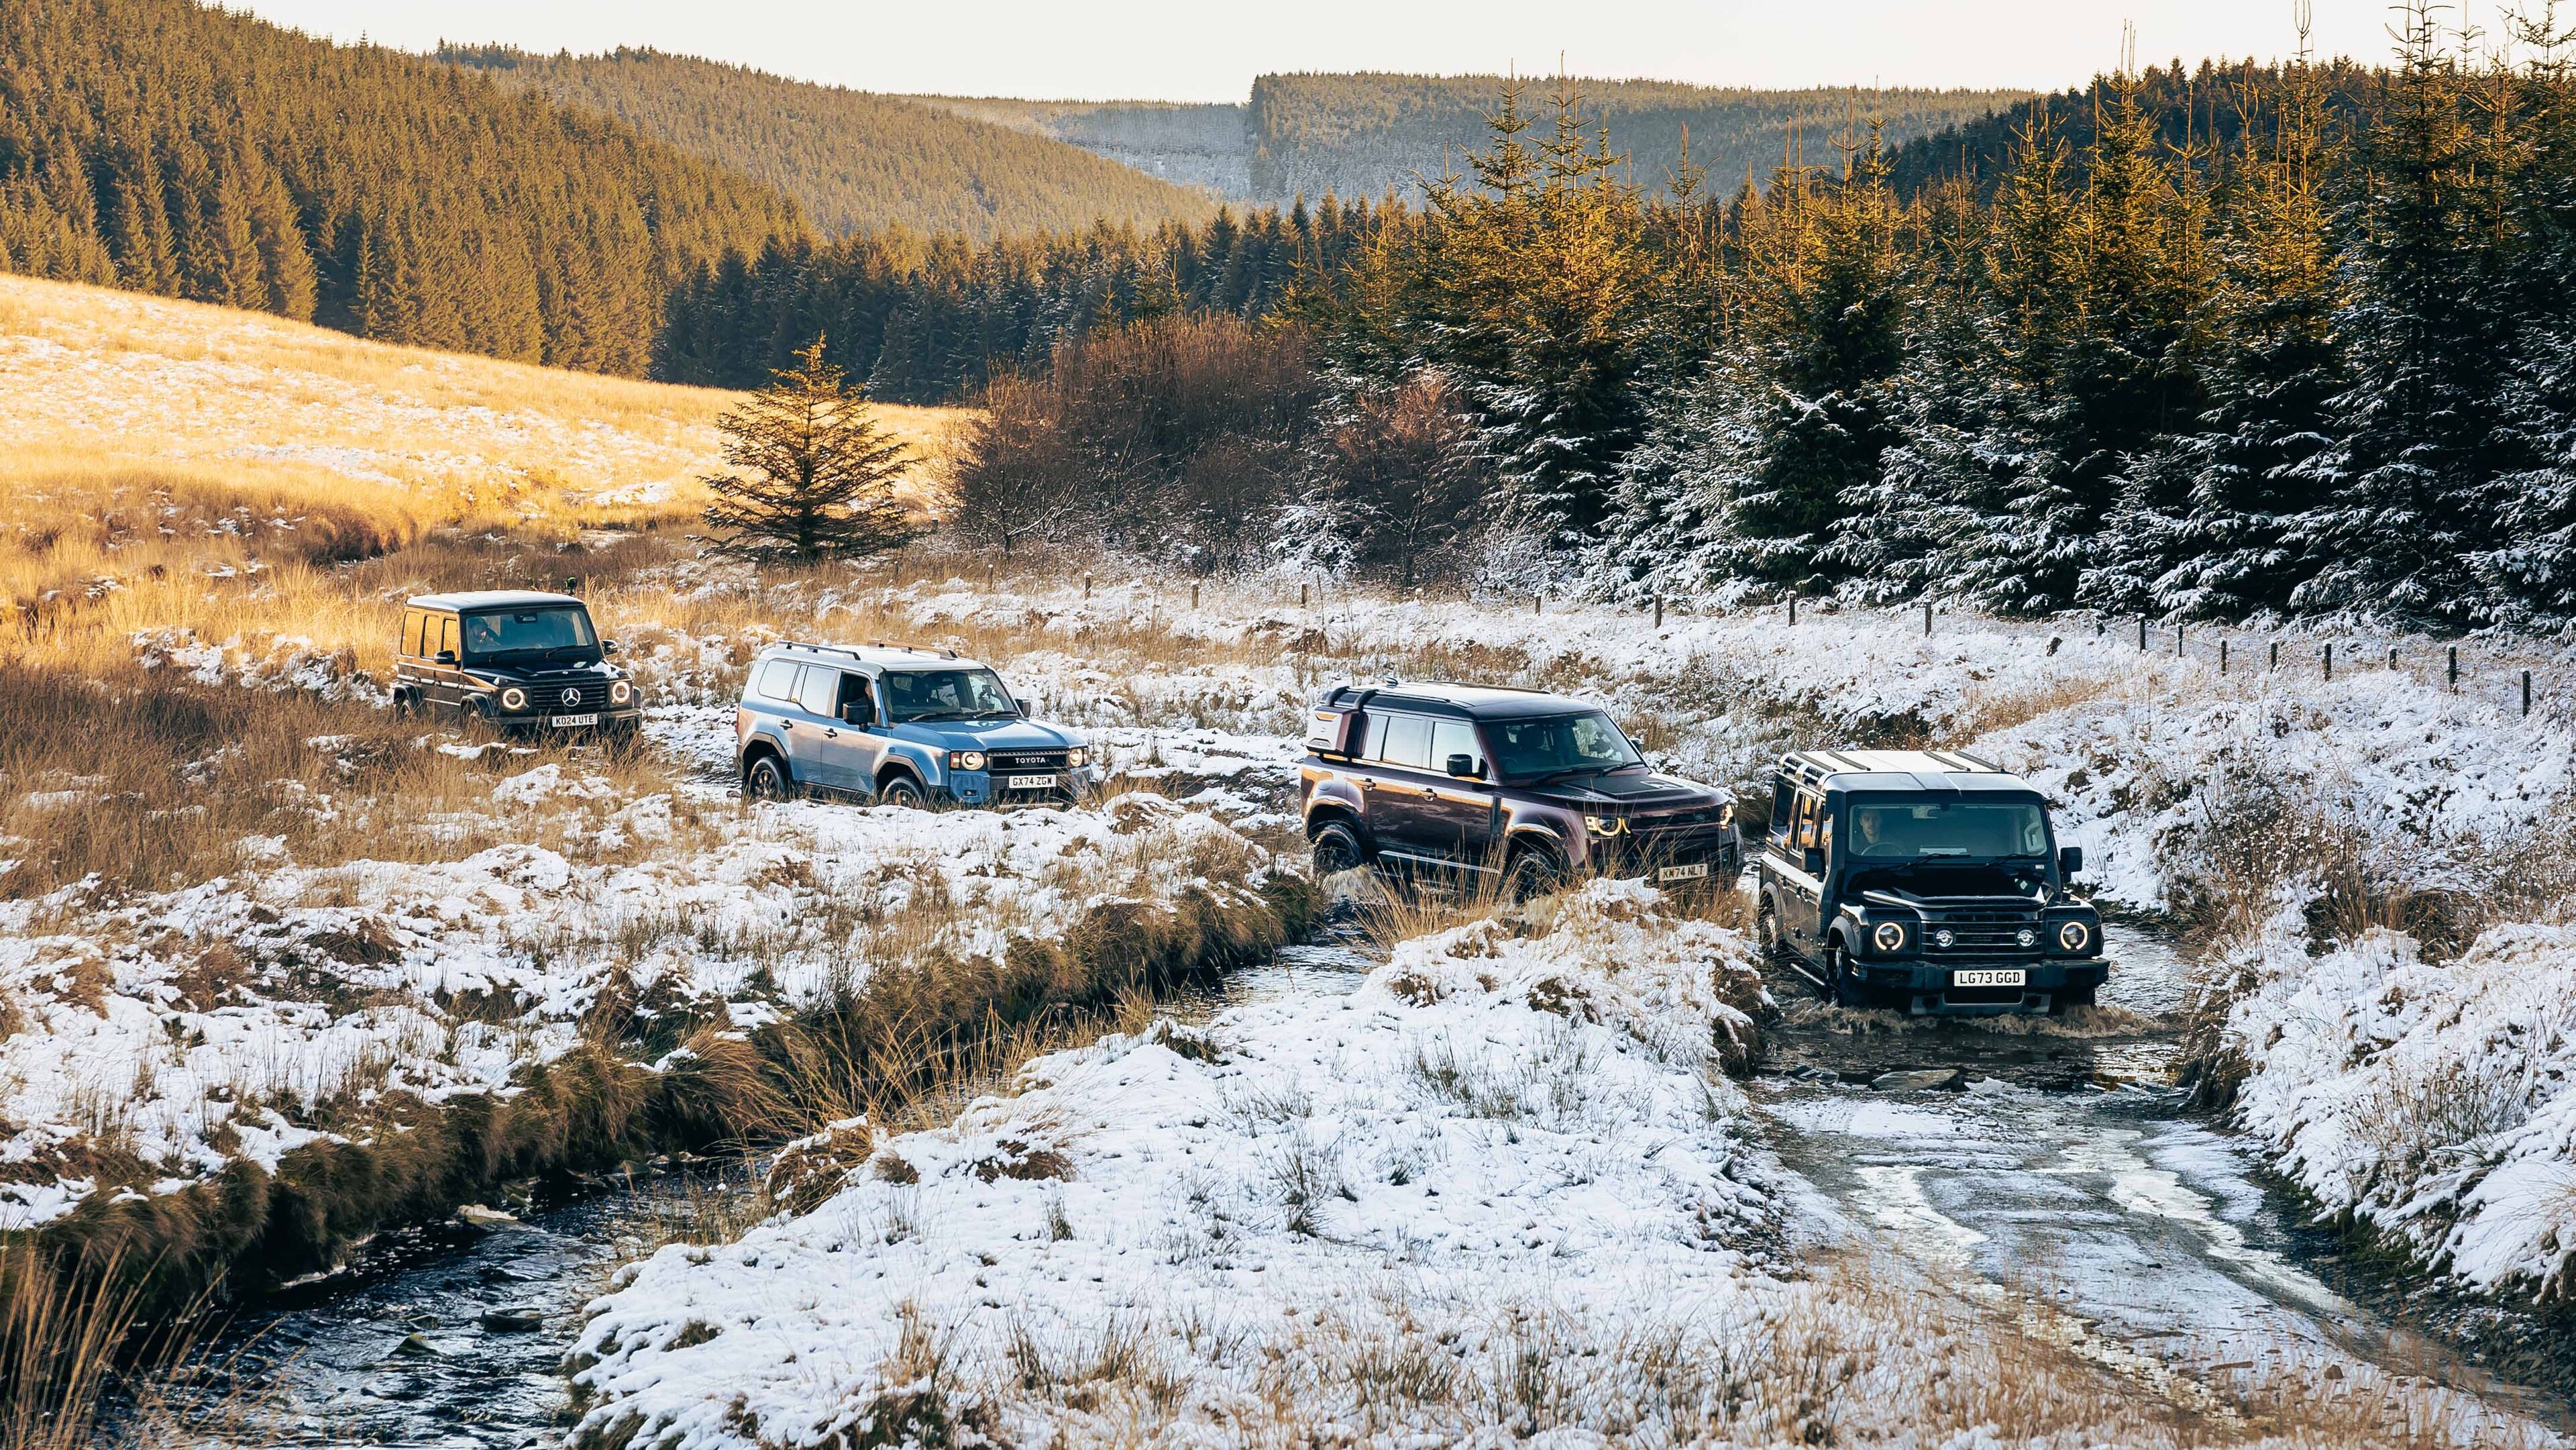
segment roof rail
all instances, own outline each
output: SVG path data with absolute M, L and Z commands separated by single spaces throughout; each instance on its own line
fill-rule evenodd
M 820 644 L 793 640 L 780 640 L 779 644 L 784 647 L 802 649 L 819 653 L 842 653 L 854 659 L 862 658 L 857 650 L 848 646 Z
M 953 648 L 939 647 L 925 647 L 903 642 L 879 640 L 872 642 L 873 647 L 881 649 L 898 649 L 916 653 L 935 654 L 947 659 L 953 660 L 960 657 Z

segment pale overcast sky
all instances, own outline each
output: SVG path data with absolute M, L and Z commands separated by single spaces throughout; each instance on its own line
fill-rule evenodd
M 2122 20 L 2137 22 L 2141 60 L 2284 54 L 2294 48 L 2290 0 L 1496 0 L 1474 3 L 1338 0 L 1065 3 L 1061 0 L 714 0 L 248 0 L 252 13 L 314 33 L 423 50 L 440 39 L 507 42 L 527 49 L 593 51 L 628 43 L 713 57 L 812 80 L 875 90 L 1048 97 L 1240 101 L 1257 73 L 1295 70 L 1554 71 L 1560 56 L 1575 74 L 1652 77 L 1720 85 L 2069 86 L 2116 62 Z M 2389 10 L 2377 0 L 2314 0 L 2316 49 L 2376 60 L 2386 56 Z M 2470 0 L 2469 14 L 2492 23 L 2492 0 Z

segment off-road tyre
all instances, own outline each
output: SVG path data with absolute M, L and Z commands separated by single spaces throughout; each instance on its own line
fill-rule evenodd
M 1502 883 L 1502 895 L 1507 902 L 1517 905 L 1563 890 L 1569 881 L 1569 875 L 1562 863 L 1544 849 L 1530 848 L 1515 853 L 1507 862 Z
M 1829 984 L 1825 994 L 1830 1001 L 1845 1008 L 1860 1009 L 1870 1005 L 1866 989 L 1854 983 L 1848 970 L 1845 951 L 1838 942 L 1827 946 L 1823 968 Z
M 1311 844 L 1313 869 L 1319 879 L 1367 865 L 1367 853 L 1355 829 L 1346 822 L 1335 820 L 1326 823 L 1315 832 Z
M 2072 1008 L 2088 1008 L 2097 1005 L 2098 984 L 2088 984 L 2081 986 L 2064 986 L 2052 995 L 2049 1010 L 2051 1015 L 2063 1016 Z
M 930 797 L 919 781 L 908 773 L 897 772 L 884 779 L 880 784 L 876 797 L 876 804 L 923 810 L 930 809 Z
M 1788 949 L 1782 936 L 1778 916 L 1772 901 L 1766 894 L 1758 908 L 1756 922 L 1756 937 L 1759 954 L 1764 965 L 1779 968 L 1788 966 Z
M 773 754 L 764 754 L 755 758 L 745 772 L 743 792 L 746 799 L 768 801 L 787 801 L 797 799 L 801 793 L 782 760 Z
M 426 713 L 422 703 L 414 693 L 408 689 L 395 691 L 392 701 L 392 711 L 397 719 L 410 723 L 416 723 L 423 719 Z

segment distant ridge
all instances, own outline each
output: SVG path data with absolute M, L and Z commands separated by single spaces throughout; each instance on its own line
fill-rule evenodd
M 604 112 L 641 132 L 781 190 L 798 201 L 819 230 L 835 238 L 888 227 L 988 241 L 1004 235 L 1081 229 L 1103 219 L 1149 227 L 1167 220 L 1199 222 L 1215 211 L 1213 195 L 1142 172 L 1025 126 L 1011 126 L 955 107 L 923 105 L 904 98 L 798 81 L 736 65 L 637 48 L 587 56 L 531 54 L 504 46 L 444 45 L 436 58 L 486 74 L 507 89 L 533 91 L 561 104 Z
M 1415 195 L 1417 177 L 1437 177 L 1445 155 L 1486 144 L 1485 119 L 1497 105 L 1505 77 L 1353 73 L 1264 75 L 1243 105 L 1019 100 L 987 97 L 914 96 L 923 104 L 1068 143 L 1164 178 L 1207 188 L 1230 200 L 1284 206 L 1299 198 Z M 1804 133 L 1810 165 L 1832 160 L 1831 138 L 1879 117 L 1891 148 L 1944 128 L 1972 125 L 2030 95 L 2012 90 L 1727 89 L 1658 81 L 1575 78 L 1589 117 L 1609 120 L 1614 147 L 1630 154 L 1635 180 L 1660 187 L 1679 162 L 1682 129 L 1688 127 L 1692 157 L 1719 189 L 1764 180 L 1782 162 L 1793 119 Z M 1525 111 L 1540 114 L 1556 81 L 1523 77 Z

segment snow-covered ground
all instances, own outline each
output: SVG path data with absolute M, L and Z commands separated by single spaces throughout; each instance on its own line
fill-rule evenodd
M 1289 1425 L 1444 1431 L 1513 1414 L 1516 1337 L 1610 1346 L 1672 1335 L 1677 1348 L 1756 1314 L 1744 1300 L 1767 1281 L 1742 1250 L 1776 1214 L 1776 1199 L 1736 1133 L 1745 1098 L 1722 1071 L 1750 1039 L 1763 994 L 1737 933 L 1661 914 L 1647 887 L 1601 882 L 1530 926 L 1489 920 L 1407 943 L 1352 994 L 1286 996 L 1228 1012 L 1203 1028 L 1157 1028 L 1031 1062 L 1010 1095 L 977 1102 L 952 1127 L 876 1140 L 861 1127 L 837 1135 L 837 1193 L 720 1249 L 670 1248 L 628 1271 L 588 1324 L 580 1346 L 587 1435 L 694 1450 L 766 1444 L 888 1443 L 938 1422 L 975 1425 L 1008 1443 L 1237 1443 Z M 1565 1421 L 1652 1438 L 1690 1430 L 1644 1400 L 1635 1357 L 1617 1353 L 1546 1364 Z M 1790 1428 L 1775 1405 L 1743 1411 L 1769 1438 Z

